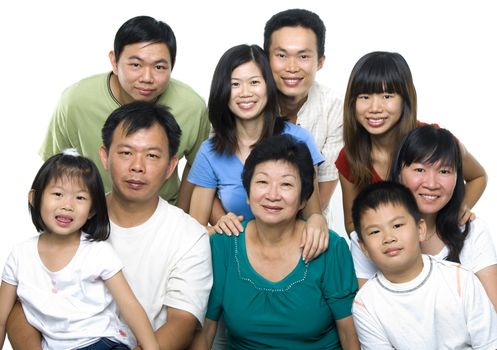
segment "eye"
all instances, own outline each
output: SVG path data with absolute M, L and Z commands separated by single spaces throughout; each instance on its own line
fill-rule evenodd
M 157 154 L 150 153 L 148 154 L 147 155 L 148 158 L 157 159 L 161 157 Z
M 305 60 L 309 59 L 310 57 L 310 55 L 304 54 L 302 55 L 300 55 L 300 59 Z
M 395 97 L 395 94 L 387 93 L 389 94 L 384 94 L 383 98 L 389 100 L 387 99 L 391 99 Z
M 439 170 L 440 174 L 442 174 L 447 175 L 452 173 L 453 171 L 452 169 L 448 168 L 443 168 Z
M 62 193 L 60 192 L 55 192 L 51 193 L 53 196 L 57 197 L 61 197 L 62 195 Z
M 293 184 L 288 182 L 284 182 L 286 183 L 282 183 L 282 187 L 293 187 Z
M 158 70 L 167 70 L 168 68 L 167 66 L 163 65 L 157 65 L 154 67 Z
M 139 68 L 141 65 L 138 63 L 130 63 L 130 66 L 134 68 Z
M 283 53 L 278 53 L 277 52 L 276 57 L 280 58 L 284 58 L 287 56 Z
M 231 82 L 231 87 L 234 88 L 238 87 L 241 85 L 237 82 Z
M 412 169 L 415 171 L 413 172 L 424 173 L 425 171 L 425 169 L 420 167 L 416 167 Z
M 260 84 L 261 83 L 260 80 L 254 80 L 256 79 L 252 80 L 251 79 L 250 83 L 252 86 L 256 86 Z
M 131 155 L 131 152 L 129 151 L 121 151 L 117 153 L 122 156 L 127 156 Z
M 267 184 L 267 181 L 265 180 L 258 180 L 257 179 L 256 184 Z
M 381 231 L 379 230 L 372 230 L 368 232 L 368 235 L 374 235 L 379 233 Z
M 404 227 L 404 223 L 397 223 L 393 225 L 394 230 L 395 229 L 398 229 L 402 227 L 403 225 Z
M 365 94 L 362 94 L 358 95 L 357 99 L 360 100 L 365 100 L 369 99 L 369 95 Z
M 87 197 L 82 195 L 78 195 L 80 196 L 76 196 L 77 201 L 78 200 L 82 200 L 81 201 L 87 200 Z

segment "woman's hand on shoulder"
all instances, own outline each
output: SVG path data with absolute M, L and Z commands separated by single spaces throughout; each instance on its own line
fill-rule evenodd
M 214 226 L 212 226 L 215 232 L 221 234 L 225 234 L 229 236 L 233 234 L 237 237 L 243 230 L 241 223 L 243 220 L 243 216 L 238 216 L 231 212 L 229 212 L 221 217 Z
M 327 250 L 329 242 L 329 233 L 326 218 L 321 214 L 314 213 L 306 220 L 306 225 L 303 232 L 301 243 L 301 247 L 303 248 L 303 259 L 306 263 L 317 257 Z

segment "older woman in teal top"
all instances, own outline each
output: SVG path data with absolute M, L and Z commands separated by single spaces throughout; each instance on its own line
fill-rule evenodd
M 209 349 L 217 327 L 217 320 L 224 314 L 228 337 L 228 349 L 359 349 L 351 314 L 352 303 L 357 289 L 357 284 L 350 252 L 344 239 L 330 231 L 329 249 L 313 261 L 306 263 L 301 258 L 300 236 L 305 223 L 297 217 L 313 190 L 314 170 L 310 154 L 306 146 L 289 135 L 281 135 L 267 138 L 254 148 L 246 161 L 242 177 L 254 219 L 243 223 L 243 232 L 238 236 L 215 235 L 211 237 L 214 277 L 214 282 L 210 297 L 205 325 L 195 344 L 198 349 Z

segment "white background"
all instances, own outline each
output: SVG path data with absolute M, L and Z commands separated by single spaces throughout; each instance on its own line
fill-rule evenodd
M 177 62 L 171 76 L 191 85 L 202 97 L 207 98 L 213 70 L 222 53 L 231 46 L 243 43 L 255 43 L 262 46 L 264 24 L 271 15 L 287 8 L 304 7 L 319 14 L 327 26 L 325 67 L 316 76 L 320 82 L 333 87 L 343 96 L 351 68 L 364 53 L 376 50 L 397 51 L 405 57 L 411 68 L 418 94 L 419 120 L 438 123 L 452 131 L 484 166 L 489 176 L 487 191 L 475 208 L 476 213 L 490 224 L 495 211 L 497 165 L 495 155 L 495 132 L 491 125 L 495 125 L 497 97 L 497 53 L 495 41 L 497 25 L 490 1 L 361 1 L 357 0 L 341 1 L 327 0 L 287 1 L 173 1 L 52 1 L 5 1 L 0 12 L 0 96 L 1 136 L 0 141 L 0 183 L 2 187 L 0 201 L 0 269 L 13 244 L 35 233 L 27 212 L 27 192 L 41 161 L 37 154 L 54 107 L 63 89 L 83 77 L 110 70 L 107 54 L 112 48 L 115 32 L 124 21 L 136 15 L 149 15 L 167 22 L 175 32 L 178 44 Z M 332 199 L 337 230 L 342 230 L 341 195 L 339 190 Z

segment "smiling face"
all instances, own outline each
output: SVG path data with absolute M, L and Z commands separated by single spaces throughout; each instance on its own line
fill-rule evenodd
M 414 219 L 404 207 L 400 205 L 384 204 L 375 209 L 367 209 L 361 216 L 361 227 L 362 239 L 360 242 L 361 247 L 366 255 L 371 258 L 376 265 L 391 282 L 398 283 L 407 282 L 417 276 L 421 271 L 423 266 L 421 254 L 420 243 L 425 238 L 426 230 L 425 222 L 422 220 L 417 224 Z
M 118 59 L 112 51 L 109 55 L 115 76 L 118 80 L 118 84 L 111 84 L 112 93 L 122 105 L 135 101 L 155 101 L 166 89 L 171 76 L 171 59 L 168 47 L 163 43 L 155 43 L 144 42 L 126 45 Z
M 371 94 L 359 94 L 355 103 L 355 112 L 356 118 L 360 125 L 364 127 L 369 134 L 374 135 L 382 135 L 393 129 L 400 119 L 402 113 L 403 103 L 402 98 L 399 94 L 393 93 L 373 93 Z
M 80 235 L 80 230 L 89 218 L 92 207 L 92 199 L 90 194 L 84 183 L 81 179 L 73 177 L 64 176 L 58 179 L 53 179 L 48 183 L 43 192 L 42 196 L 40 212 L 45 228 L 44 232 L 64 236 Z
M 144 128 L 127 135 L 121 122 L 114 131 L 109 151 L 102 147 L 99 152 L 103 164 L 111 177 L 113 189 L 112 195 L 127 203 L 139 203 L 143 205 L 156 205 L 161 186 L 174 170 L 177 163 L 176 157 L 170 158 L 166 131 L 157 123 L 153 124 L 149 129 Z
M 408 166 L 404 166 L 400 173 L 400 182 L 406 186 L 414 195 L 418 206 L 421 213 L 425 215 L 436 215 L 451 199 L 456 185 L 457 175 L 454 167 L 445 166 L 439 161 L 433 164 L 425 163 L 413 163 Z
M 267 104 L 267 86 L 260 69 L 254 61 L 250 61 L 239 66 L 232 71 L 231 78 L 231 92 L 228 106 L 232 113 L 238 118 L 242 120 L 250 120 L 258 118 L 262 115 Z
M 296 219 L 297 213 L 306 205 L 300 201 L 301 191 L 301 180 L 297 167 L 285 161 L 273 161 L 260 162 L 255 168 L 250 185 L 250 191 L 248 201 L 251 209 L 256 219 L 261 222 L 274 225 L 292 221 Z
M 269 59 L 275 82 L 280 93 L 287 97 L 291 97 L 298 101 L 305 100 L 314 81 L 316 72 L 321 68 L 324 62 L 324 56 L 318 59 L 317 44 L 317 39 L 315 34 L 311 29 L 298 26 L 296 27 L 284 27 L 273 32 L 271 36 L 271 44 L 269 48 Z

